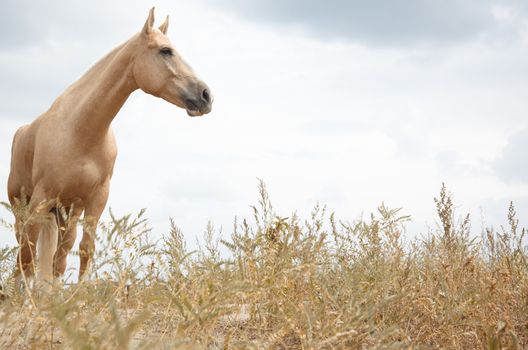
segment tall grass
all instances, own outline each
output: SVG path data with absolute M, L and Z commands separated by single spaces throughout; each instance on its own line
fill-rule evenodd
M 382 205 L 369 218 L 350 222 L 338 220 L 322 206 L 317 205 L 305 221 L 294 214 L 285 217 L 274 211 L 264 184 L 259 183 L 260 199 L 251 220 L 236 220 L 230 237 L 220 238 L 211 224 L 206 231 L 203 246 L 197 251 L 188 251 L 183 235 L 174 222 L 170 221 L 170 231 L 158 242 L 152 242 L 144 212 L 119 218 L 111 214 L 111 221 L 100 226 L 94 266 L 89 280 L 53 290 L 49 296 L 17 292 L 9 278 L 15 262 L 16 251 L 9 247 L 0 251 L 0 278 L 6 298 L 0 305 L 0 348 L 73 349 L 433 349 L 522 349 L 528 347 L 528 271 L 525 230 L 520 228 L 513 204 L 508 208 L 508 226 L 497 231 L 490 228 L 479 234 L 472 233 L 469 215 L 458 222 L 451 196 L 444 185 L 435 201 L 439 226 L 423 237 L 408 240 L 404 233 L 409 217 L 399 209 L 390 209 Z M 228 257 L 220 253 L 220 244 L 230 250 Z

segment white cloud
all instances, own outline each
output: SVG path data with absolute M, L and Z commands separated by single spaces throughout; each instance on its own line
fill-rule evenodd
M 495 25 L 491 9 L 492 1 L 485 0 L 475 1 L 471 0 L 443 1 L 412 1 L 398 2 L 382 0 L 374 1 L 360 1 L 332 0 L 323 2 L 315 0 L 262 1 L 240 0 L 210 0 L 209 3 L 225 10 L 226 8 L 254 20 L 267 22 L 275 26 L 292 26 L 304 28 L 311 34 L 326 38 L 338 38 L 362 42 L 369 45 L 396 46 L 419 45 L 434 46 L 438 44 L 449 45 L 474 38 L 483 32 L 494 29 Z M 505 13 L 494 6 L 496 16 Z
M 526 163 L 526 157 L 525 153 L 528 148 L 528 129 L 523 129 L 510 136 L 507 143 L 502 152 L 497 158 L 494 163 L 494 167 L 499 177 L 509 182 L 528 184 L 528 167 Z
M 166 102 L 138 92 L 131 97 L 114 122 L 119 149 L 109 204 L 117 214 L 146 208 L 158 235 L 167 229 L 169 215 L 182 227 L 189 242 L 202 232 L 209 218 L 229 231 L 234 216 L 252 216 L 248 206 L 257 200 L 256 177 L 263 178 L 267 183 L 276 209 L 285 216 L 295 209 L 306 214 L 318 199 L 345 219 L 351 220 L 385 202 L 390 206 L 403 206 L 415 219 L 415 231 L 423 230 L 423 223 L 433 220 L 433 197 L 444 180 L 453 191 L 459 204 L 477 214 L 481 203 L 506 201 L 507 197 L 528 195 L 525 185 L 507 183 L 497 177 L 493 165 L 513 131 L 520 129 L 525 120 L 527 81 L 525 59 L 528 48 L 518 41 L 502 46 L 476 39 L 456 47 L 380 49 L 344 42 L 331 42 L 270 26 L 250 23 L 204 4 L 189 2 L 163 2 L 157 12 L 159 19 L 167 12 L 171 15 L 170 37 L 187 60 L 213 89 L 215 100 L 212 114 L 199 119 L 186 117 L 185 112 Z M 12 134 L 18 125 L 28 121 L 46 109 L 56 95 L 102 55 L 141 27 L 149 5 L 135 2 L 124 12 L 116 7 L 91 2 L 82 20 L 75 25 L 61 18 L 70 14 L 67 6 L 60 14 L 41 21 L 42 28 L 27 27 L 27 38 L 35 38 L 31 47 L 4 46 L 0 50 L 0 73 L 10 78 L 0 83 L 0 188 L 5 188 Z M 48 33 L 44 25 L 58 19 L 67 35 L 39 36 L 37 31 Z M 14 240 L 1 234 L 0 245 Z M 93 32 L 86 27 L 88 23 L 100 23 Z M 523 156 L 523 150 L 514 148 L 515 157 Z M 490 217 L 499 218 L 493 208 Z

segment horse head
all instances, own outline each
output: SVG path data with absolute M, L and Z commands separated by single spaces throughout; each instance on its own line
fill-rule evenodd
M 140 89 L 150 94 L 161 98 L 186 110 L 189 116 L 199 116 L 209 113 L 212 107 L 213 97 L 207 85 L 197 77 L 192 69 L 183 59 L 172 44 L 167 36 L 168 22 L 168 16 L 163 24 L 158 28 L 154 28 L 154 8 L 152 8 L 139 36 L 139 43 L 134 60 L 133 72 L 135 80 Z

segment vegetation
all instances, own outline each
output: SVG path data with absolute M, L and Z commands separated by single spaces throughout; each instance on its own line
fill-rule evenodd
M 15 262 L 16 251 L 7 247 L 0 252 L 0 277 L 6 297 L 0 304 L 0 348 L 5 349 L 321 349 L 435 349 L 520 349 L 528 347 L 528 269 L 525 230 L 519 227 L 513 203 L 508 210 L 508 226 L 498 231 L 487 229 L 479 235 L 472 234 L 469 215 L 457 222 L 451 197 L 444 186 L 435 202 L 439 220 L 438 227 L 425 236 L 410 240 L 405 237 L 405 223 L 410 219 L 399 209 L 389 209 L 383 205 L 372 216 L 351 223 L 337 220 L 333 214 L 327 215 L 324 207 L 317 205 L 306 222 L 294 214 L 288 217 L 280 216 L 274 212 L 264 185 L 260 182 L 260 202 L 254 209 L 254 220 L 236 221 L 229 239 L 220 239 L 210 224 L 205 233 L 204 246 L 193 252 L 187 250 L 182 233 L 172 221 L 169 233 L 159 242 L 151 242 L 143 211 L 136 216 L 114 217 L 100 227 L 95 262 L 88 281 L 54 288 L 50 294 L 37 296 L 29 288 L 18 292 L 10 278 Z M 221 246 L 227 247 L 230 254 L 220 254 Z

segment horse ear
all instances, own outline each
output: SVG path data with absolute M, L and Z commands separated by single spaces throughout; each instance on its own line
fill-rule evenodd
M 169 17 L 168 14 L 164 22 L 164 23 L 159 26 L 159 29 L 165 36 L 167 33 L 169 22 Z
M 149 12 L 148 18 L 147 19 L 142 30 L 143 35 L 144 34 L 148 34 L 151 32 L 154 25 L 154 7 L 152 7 Z

